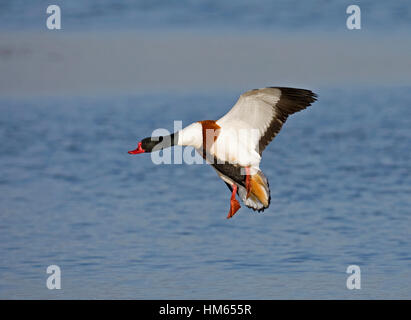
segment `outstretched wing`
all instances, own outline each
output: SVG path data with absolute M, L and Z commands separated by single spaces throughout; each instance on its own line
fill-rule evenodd
M 317 95 L 310 90 L 281 87 L 271 87 L 267 88 L 250 90 L 241 95 L 237 102 L 229 112 L 216 122 L 222 125 L 236 121 L 246 122 L 252 129 L 258 129 L 259 135 L 259 139 L 258 143 L 255 147 L 256 151 L 261 155 L 266 146 L 271 142 L 281 129 L 288 117 L 290 115 L 306 108 L 316 101 Z

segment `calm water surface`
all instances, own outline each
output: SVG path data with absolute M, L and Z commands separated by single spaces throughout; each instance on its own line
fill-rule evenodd
M 126 151 L 134 148 L 138 139 L 149 136 L 155 128 L 173 129 L 173 120 L 182 120 L 184 125 L 197 120 L 218 118 L 228 110 L 240 92 L 181 95 L 166 94 L 91 98 L 69 97 L 48 99 L 0 100 L 0 298 L 160 298 L 164 299 L 207 298 L 225 299 L 326 298 L 411 298 L 411 175 L 411 99 L 410 88 L 346 89 L 317 89 L 320 99 L 311 109 L 292 116 L 274 141 L 265 151 L 261 167 L 270 181 L 273 204 L 260 215 L 244 207 L 230 220 L 225 219 L 229 206 L 230 192 L 211 167 L 204 165 L 153 165 L 149 155 L 129 156 Z M 362 272 L 362 289 L 354 292 L 346 289 L 346 267 L 358 263 Z M 60 265 L 62 272 L 62 291 L 46 289 L 46 267 L 52 264 Z

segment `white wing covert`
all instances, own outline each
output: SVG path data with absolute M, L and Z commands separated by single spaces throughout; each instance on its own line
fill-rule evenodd
M 311 105 L 316 99 L 317 95 L 310 90 L 281 87 L 270 87 L 268 88 L 250 90 L 241 95 L 237 102 L 229 112 L 217 121 L 220 126 L 249 128 L 258 130 L 258 141 L 255 141 L 253 148 L 261 155 L 266 146 L 271 142 L 281 129 L 289 115 L 304 109 Z

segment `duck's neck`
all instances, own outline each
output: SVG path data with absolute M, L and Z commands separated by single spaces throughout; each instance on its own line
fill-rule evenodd
M 162 141 L 160 142 L 161 146 L 161 150 L 162 149 L 168 148 L 173 146 L 178 145 L 179 133 L 180 132 L 176 132 L 170 135 L 162 137 Z M 155 139 L 159 139 L 158 137 Z

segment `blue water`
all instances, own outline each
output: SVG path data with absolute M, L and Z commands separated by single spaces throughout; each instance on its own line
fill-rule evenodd
M 46 8 L 51 4 L 56 4 L 61 7 L 62 19 L 62 28 L 66 31 L 79 31 L 123 28 L 140 30 L 149 29 L 167 29 L 172 28 L 218 30 L 225 28 L 244 31 L 251 30 L 312 31 L 332 32 L 337 31 L 346 31 L 347 7 L 353 4 L 360 5 L 362 18 L 362 26 L 365 31 L 388 32 L 399 30 L 409 31 L 411 24 L 411 7 L 408 1 L 341 0 L 337 1 L 314 0 L 310 1 L 284 0 L 260 0 L 256 1 L 242 0 L 221 1 L 217 0 L 170 0 L 166 1 L 150 0 L 69 0 L 55 0 L 51 2 L 47 0 L 28 1 L 24 0 L 0 0 L 0 27 L 10 30 L 32 29 L 46 31 Z
M 316 89 L 320 100 L 311 108 L 291 117 L 275 140 L 265 151 L 261 167 L 270 181 L 272 200 L 270 208 L 263 213 L 255 213 L 243 206 L 233 219 L 227 220 L 230 192 L 211 167 L 204 165 L 153 165 L 149 155 L 130 156 L 127 151 L 136 146 L 137 139 L 147 136 L 156 128 L 173 129 L 173 120 L 182 120 L 184 125 L 197 120 L 218 118 L 234 103 L 239 92 L 177 95 L 168 94 L 108 97 L 73 97 L 0 100 L 0 298 L 158 298 L 165 299 L 204 298 L 228 299 L 361 298 L 411 298 L 411 174 L 411 99 L 410 88 Z M 362 273 L 362 289 L 353 291 L 346 289 L 346 267 L 351 264 L 359 265 Z M 46 289 L 46 267 L 52 264 L 60 265 L 62 273 L 62 290 Z

